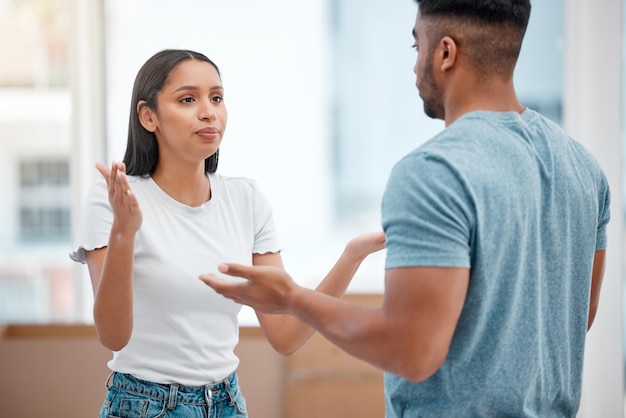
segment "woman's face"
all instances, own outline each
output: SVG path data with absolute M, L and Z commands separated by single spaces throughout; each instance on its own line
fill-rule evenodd
M 191 163 L 200 163 L 216 152 L 221 143 L 227 122 L 227 112 L 223 100 L 224 92 L 219 74 L 213 65 L 205 61 L 187 60 L 177 65 L 170 73 L 167 82 L 157 96 L 157 110 L 148 110 L 150 118 L 140 117 L 145 128 L 155 133 L 159 148 L 159 158 L 175 157 Z

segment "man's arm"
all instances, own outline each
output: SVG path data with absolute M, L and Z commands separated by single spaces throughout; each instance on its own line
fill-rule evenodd
M 317 292 L 340 298 L 343 296 L 349 284 L 361 263 L 369 254 L 384 249 L 385 234 L 381 231 L 362 234 L 350 240 L 345 247 L 341 255 L 329 272 L 316 288 Z M 255 311 L 261 327 L 266 337 L 274 349 L 284 355 L 291 355 L 302 346 L 313 334 L 314 330 L 307 324 L 290 315 L 265 314 L 258 311 Z M 273 266 L 284 269 L 280 254 L 265 253 L 267 254 L 253 254 L 253 265 Z
M 445 268 L 421 267 L 390 269 L 386 272 L 383 305 L 377 308 L 350 303 L 297 285 L 285 271 L 277 268 L 261 266 L 250 267 L 228 264 L 219 268 L 223 273 L 248 279 L 242 283 L 229 283 L 211 275 L 201 276 L 202 280 L 221 294 L 238 302 L 249 305 L 263 312 L 291 314 L 311 326 L 346 352 L 381 369 L 414 381 L 423 381 L 439 369 L 445 359 L 465 300 L 469 279 L 469 270 L 464 268 Z
M 589 312 L 587 331 L 591 328 L 595 318 L 599 304 L 599 300 L 602 283 L 605 267 L 605 250 L 600 250 L 595 252 L 592 275 Z

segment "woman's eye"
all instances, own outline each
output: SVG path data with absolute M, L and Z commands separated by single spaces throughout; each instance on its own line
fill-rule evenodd
M 190 103 L 194 101 L 195 100 L 191 97 L 186 97 L 180 100 L 182 101 L 180 102 L 185 103 Z
M 223 97 L 221 96 L 214 96 L 210 99 L 213 101 L 218 102 L 218 103 L 223 101 Z

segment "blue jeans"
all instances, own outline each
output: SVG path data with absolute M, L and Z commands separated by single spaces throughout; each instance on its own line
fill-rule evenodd
M 100 418 L 226 418 L 247 417 L 245 401 L 239 387 L 236 373 L 234 372 L 221 382 L 195 387 L 184 386 L 176 384 L 160 384 L 138 379 L 131 375 L 114 372 L 107 381 L 108 393 L 99 415 Z

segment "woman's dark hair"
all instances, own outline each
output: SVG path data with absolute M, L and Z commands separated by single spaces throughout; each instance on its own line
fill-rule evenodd
M 148 176 L 153 173 L 159 158 L 159 152 L 155 134 L 145 129 L 140 122 L 136 104 L 143 100 L 153 110 L 157 111 L 157 102 L 156 97 L 168 81 L 169 75 L 176 66 L 185 61 L 192 60 L 205 61 L 212 65 L 221 77 L 218 66 L 203 54 L 188 50 L 168 49 L 157 53 L 147 60 L 138 72 L 134 84 L 131 101 L 127 146 L 123 160 L 126 165 L 127 175 Z M 205 160 L 205 172 L 215 173 L 218 165 L 219 149 Z

